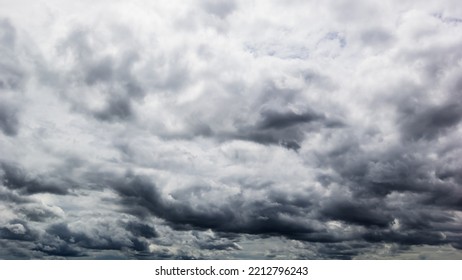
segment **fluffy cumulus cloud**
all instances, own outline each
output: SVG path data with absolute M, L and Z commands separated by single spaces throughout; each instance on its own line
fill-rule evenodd
M 462 258 L 462 84 L 462 7 L 458 0 L 426 1 L 285 1 L 196 0 L 192 1 L 19 1 L 1 1 L 0 22 L 0 258 L 180 259 L 275 258 L 297 259 Z

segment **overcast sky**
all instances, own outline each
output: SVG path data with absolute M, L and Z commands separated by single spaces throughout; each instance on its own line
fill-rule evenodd
M 305 259 L 462 258 L 462 6 L 459 0 L 423 1 L 300 1 L 296 0 L 252 1 L 195 1 L 52 1 L 0 0 L 0 258 L 122 258 L 183 259 L 270 258 Z

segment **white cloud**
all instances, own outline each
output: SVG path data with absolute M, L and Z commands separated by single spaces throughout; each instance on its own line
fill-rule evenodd
M 85 257 L 86 249 L 106 245 L 123 255 L 127 247 L 138 257 L 149 252 L 164 257 L 280 257 L 349 258 L 357 256 L 380 257 L 396 253 L 378 248 L 379 241 L 403 251 L 406 245 L 462 246 L 460 228 L 453 223 L 460 211 L 461 128 L 460 82 L 462 9 L 456 0 L 425 3 L 410 0 L 373 3 L 366 1 L 325 1 L 321 3 L 301 1 L 137 1 L 55 1 L 2 3 L 0 27 L 0 86 L 1 200 L 9 202 L 3 211 L 17 225 L 37 230 L 22 240 L 37 245 L 43 254 Z M 135 239 L 127 224 L 148 217 L 155 219 L 144 228 L 155 227 L 160 237 Z M 7 240 L 21 238 L 0 230 L 0 238 Z M 267 244 L 254 255 L 254 239 Z M 169 235 L 184 241 L 186 250 L 174 244 Z M 114 234 L 112 240 L 100 232 L 105 227 Z M 84 222 L 96 208 L 100 217 Z M 320 242 L 304 255 L 312 241 Z M 219 221 L 226 216 L 234 225 Z M 49 234 L 58 232 L 59 240 Z M 81 242 L 69 243 L 71 237 Z M 210 238 L 213 246 L 204 245 Z

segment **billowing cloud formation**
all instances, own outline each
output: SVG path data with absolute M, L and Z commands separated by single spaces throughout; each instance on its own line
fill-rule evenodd
M 49 1 L 25 4 L 21 1 L 2 3 L 0 26 L 0 258 L 181 259 L 252 258 L 371 259 L 384 258 L 462 258 L 462 67 L 462 10 L 458 1 L 447 0 L 430 3 L 409 0 L 374 4 L 367 1 L 325 1 L 316 4 L 305 1 L 138 1 L 127 3 L 108 1 Z

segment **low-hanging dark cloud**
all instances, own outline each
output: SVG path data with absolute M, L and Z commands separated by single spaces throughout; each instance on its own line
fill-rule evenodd
M 20 167 L 11 164 L 5 163 L 1 163 L 2 179 L 2 184 L 9 189 L 13 190 L 17 190 L 19 193 L 23 194 L 50 193 L 59 195 L 63 195 L 68 194 L 69 182 L 57 180 L 50 175 L 45 174 L 37 176 L 32 176 L 28 174 Z

